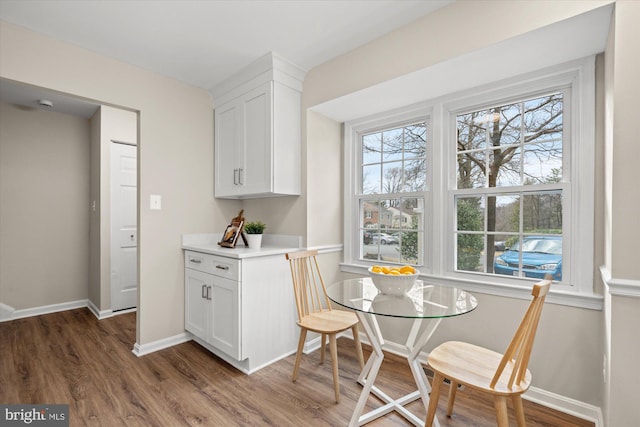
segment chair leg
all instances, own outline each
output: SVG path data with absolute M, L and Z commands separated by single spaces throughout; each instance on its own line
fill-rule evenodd
M 332 359 L 333 377 L 335 396 L 336 403 L 339 403 L 340 398 L 339 385 L 338 366 L 337 351 L 337 347 L 336 334 L 330 334 L 329 337 L 330 350 Z
M 354 345 L 355 343 L 357 357 L 360 365 L 361 370 L 364 369 L 364 358 L 361 344 L 359 334 L 359 329 L 357 324 L 352 327 L 352 331 L 354 339 Z
M 521 395 L 512 395 L 512 401 L 514 409 L 516 419 L 518 427 L 526 427 L 526 422 Z
M 507 400 L 505 396 L 495 396 L 494 403 L 496 411 L 497 423 L 497 427 L 509 427 L 509 424 L 507 408 Z
M 440 389 L 444 379 L 442 375 L 436 372 L 435 371 L 430 395 L 429 400 L 429 404 L 425 421 L 425 427 L 432 427 L 439 399 Z
M 320 363 L 323 364 L 325 360 L 326 340 L 326 334 L 322 334 L 321 337 L 321 348 L 320 346 L 321 352 Z
M 451 380 L 450 382 L 450 386 L 448 398 L 447 409 L 446 415 L 449 417 L 453 416 L 452 415 L 457 389 L 457 384 L 455 381 Z
M 307 332 L 306 328 L 301 328 L 298 346 L 296 356 L 293 373 L 292 377 L 292 381 L 295 382 L 297 378 L 300 363 L 301 355 L 303 350 Z

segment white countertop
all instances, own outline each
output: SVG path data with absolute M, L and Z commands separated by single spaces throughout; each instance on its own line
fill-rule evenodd
M 263 234 L 262 248 L 253 248 L 245 247 L 241 237 L 239 238 L 235 248 L 228 248 L 220 246 L 216 243 L 221 240 L 222 234 L 186 234 L 182 236 L 182 249 L 239 259 L 283 254 L 294 251 L 301 250 L 302 240 L 302 236 L 267 234 Z

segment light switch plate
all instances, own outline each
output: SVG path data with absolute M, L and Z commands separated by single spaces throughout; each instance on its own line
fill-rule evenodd
M 150 210 L 161 210 L 161 196 L 159 195 L 150 195 Z

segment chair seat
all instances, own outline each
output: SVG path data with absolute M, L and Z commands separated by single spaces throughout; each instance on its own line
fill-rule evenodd
M 524 393 L 529 387 L 531 380 L 531 375 L 528 369 L 524 379 L 520 384 L 514 384 L 510 390 L 507 384 L 512 371 L 513 362 L 509 362 L 505 368 L 503 373 L 493 389 L 490 384 L 503 355 L 485 348 L 464 342 L 452 341 L 443 343 L 430 353 L 428 359 L 428 365 L 435 371 L 456 383 L 500 395 L 506 396 Z
M 302 320 L 297 322 L 298 325 L 313 332 L 331 334 L 341 332 L 351 328 L 359 322 L 357 317 L 353 312 L 349 312 L 338 310 L 326 310 L 324 311 L 310 314 L 302 318 Z

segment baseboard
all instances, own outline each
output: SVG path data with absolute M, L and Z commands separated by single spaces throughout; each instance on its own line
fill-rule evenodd
M 2 303 L 0 303 L 0 322 L 12 320 L 15 309 L 12 307 Z
M 522 397 L 525 399 L 555 410 L 586 420 L 594 423 L 596 427 L 603 427 L 604 425 L 601 408 L 583 402 L 534 387 L 530 387 L 528 391 Z M 405 346 L 385 340 L 382 350 L 399 356 L 406 357 L 407 353 Z M 418 359 L 425 366 L 429 355 L 427 352 L 421 352 Z M 365 344 L 370 345 L 368 338 L 361 332 L 360 337 L 361 342 Z M 351 339 L 354 338 L 350 330 L 341 335 Z M 320 344 L 318 337 L 315 349 L 319 348 Z
M 0 322 L 4 322 L 18 319 L 69 310 L 86 307 L 99 321 L 113 316 L 137 311 L 136 308 L 118 311 L 106 310 L 99 310 L 95 304 L 89 300 L 78 300 L 69 302 L 17 310 L 10 306 L 0 303 Z
M 98 320 L 101 320 L 112 316 L 113 314 L 112 310 L 99 310 L 97 306 L 91 301 L 89 299 L 88 303 L 88 307 L 89 309 L 94 315 Z
M 1 303 L 0 312 L 1 312 L 0 319 L 1 322 L 9 321 L 29 317 L 53 313 L 68 310 L 86 307 L 88 307 L 88 300 L 81 300 L 49 305 L 24 309 L 14 309 L 11 307 Z
M 143 344 L 136 343 L 132 351 L 137 357 L 140 357 L 151 353 L 183 343 L 192 340 L 192 336 L 189 332 L 184 332 L 179 334 L 149 343 Z
M 528 391 L 521 396 L 525 399 L 541 405 L 594 423 L 596 427 L 601 427 L 604 425 L 601 408 L 579 401 L 544 390 L 534 387 L 530 387 Z

